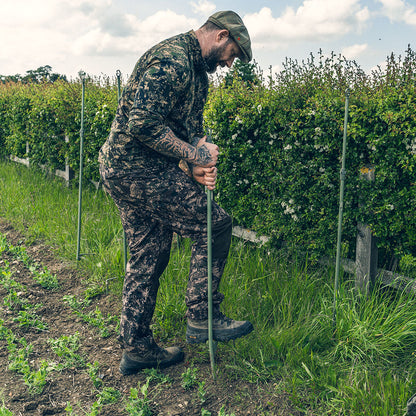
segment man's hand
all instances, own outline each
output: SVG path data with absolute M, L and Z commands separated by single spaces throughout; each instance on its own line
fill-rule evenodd
M 216 166 L 210 167 L 193 166 L 192 175 L 193 173 L 193 178 L 199 183 L 206 186 L 208 190 L 214 190 L 215 188 L 217 174 L 217 170 Z
M 207 136 L 204 136 L 198 143 L 196 147 L 197 153 L 195 160 L 193 162 L 194 165 L 207 168 L 216 166 L 219 151 L 218 146 L 212 143 L 206 142 Z

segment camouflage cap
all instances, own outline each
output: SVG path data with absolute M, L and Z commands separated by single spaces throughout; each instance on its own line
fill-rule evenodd
M 214 14 L 207 19 L 222 29 L 225 29 L 229 31 L 231 37 L 233 38 L 240 48 L 243 54 L 242 61 L 244 62 L 248 62 L 252 59 L 251 42 L 248 31 L 242 20 L 238 14 L 232 11 L 221 11 Z

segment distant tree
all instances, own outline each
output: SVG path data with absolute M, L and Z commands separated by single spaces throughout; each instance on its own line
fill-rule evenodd
M 230 71 L 226 75 L 224 78 L 225 86 L 231 86 L 234 78 L 238 78 L 244 82 L 249 86 L 258 84 L 261 82 L 259 77 L 256 71 L 257 66 L 256 63 L 245 63 L 240 60 L 236 60 Z
M 33 83 L 51 82 L 52 83 L 58 80 L 62 80 L 67 81 L 67 76 L 52 72 L 52 67 L 48 65 L 39 67 L 35 70 L 28 70 L 24 76 L 19 74 L 11 75 L 0 75 L 0 83 L 12 82 Z
M 0 82 L 4 84 L 4 83 L 11 82 L 17 82 L 21 81 L 22 78 L 20 74 L 15 74 L 17 75 L 0 75 Z

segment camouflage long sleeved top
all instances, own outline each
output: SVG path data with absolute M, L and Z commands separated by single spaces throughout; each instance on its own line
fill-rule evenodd
M 107 167 L 125 170 L 141 168 L 144 162 L 150 159 L 164 163 L 168 160 L 173 160 L 175 155 L 168 152 L 164 154 L 155 151 L 157 139 L 169 129 L 180 139 L 188 143 L 195 137 L 203 137 L 203 111 L 208 92 L 208 79 L 199 43 L 194 32 L 190 31 L 161 42 L 146 52 L 138 61 L 122 93 L 108 139 L 100 150 L 99 162 Z

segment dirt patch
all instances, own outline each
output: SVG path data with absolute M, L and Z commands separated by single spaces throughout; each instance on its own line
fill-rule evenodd
M 55 257 L 50 247 L 38 241 L 28 244 L 23 237 L 6 222 L 0 218 L 0 233 L 6 235 L 8 243 L 14 246 L 23 245 L 32 259 L 54 273 L 59 281 L 59 288 L 54 290 L 43 289 L 33 278 L 29 269 L 9 253 L 3 252 L 0 258 L 0 269 L 7 264 L 14 280 L 25 287 L 19 294 L 36 307 L 36 313 L 47 326 L 46 331 L 24 326 L 15 319 L 19 308 L 11 308 L 2 303 L 8 293 L 4 287 L 0 285 L 0 318 L 17 339 L 24 338 L 31 347 L 28 362 L 33 370 L 40 368 L 43 362 L 59 364 L 62 359 L 52 350 L 50 341 L 77 334 L 81 342 L 77 352 L 85 364 L 51 371 L 41 392 L 30 392 L 20 373 L 9 369 L 10 353 L 6 339 L 0 339 L 0 402 L 15 415 L 105 415 L 109 416 L 128 415 L 125 407 L 132 388 L 139 388 L 138 398 L 143 397 L 139 387 L 144 385 L 149 375 L 142 372 L 131 376 L 122 376 L 118 370 L 121 353 L 114 330 L 107 338 L 101 337 L 98 329 L 85 322 L 63 298 L 65 294 L 78 296 L 86 289 L 78 272 L 69 264 Z M 291 407 L 288 397 L 277 393 L 273 382 L 252 384 L 235 380 L 232 374 L 222 371 L 215 383 L 211 376 L 209 359 L 207 353 L 201 358 L 200 351 L 180 340 L 173 340 L 184 349 L 186 356 L 184 363 L 159 371 L 169 379 L 164 382 L 152 379 L 149 384 L 147 401 L 154 415 L 168 416 L 179 415 L 217 415 L 223 406 L 226 411 L 223 415 L 302 415 Z M 103 315 L 119 316 L 121 301 L 116 296 L 108 294 L 95 297 L 85 313 L 99 309 Z M 184 389 L 182 374 L 186 372 L 192 362 L 197 362 L 197 380 L 205 382 L 201 394 L 196 384 L 189 389 Z M 87 364 L 97 363 L 97 375 L 101 384 L 97 387 L 87 369 Z M 107 403 L 101 394 L 106 388 L 118 394 L 115 403 Z M 94 405 L 101 396 L 100 410 L 94 414 Z M 72 407 L 72 413 L 66 409 L 69 402 Z M 219 357 L 219 366 L 222 360 L 227 357 Z

